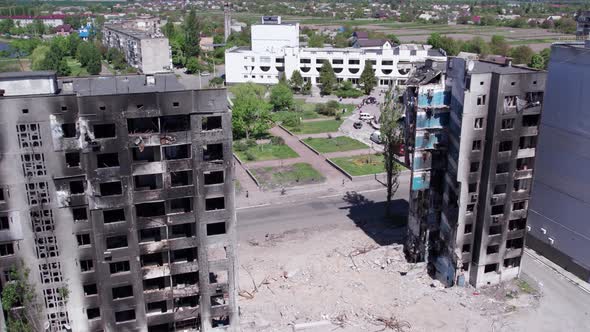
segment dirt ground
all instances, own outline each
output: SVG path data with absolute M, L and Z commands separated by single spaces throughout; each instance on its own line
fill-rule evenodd
M 470 287 L 445 288 L 428 276 L 423 265 L 407 264 L 400 244 L 403 233 L 402 229 L 385 231 L 369 227 L 343 225 L 287 232 L 282 234 L 269 234 L 264 238 L 241 241 L 239 251 L 239 278 L 240 294 L 239 301 L 243 331 L 374 331 L 509 331 L 510 318 L 517 312 L 531 310 L 539 304 L 540 297 L 535 291 L 516 281 L 503 286 L 477 290 Z M 384 243 L 383 238 L 391 239 Z

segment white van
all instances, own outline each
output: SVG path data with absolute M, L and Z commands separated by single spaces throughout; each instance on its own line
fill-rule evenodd
M 381 135 L 380 131 L 374 131 L 370 136 L 370 140 L 378 144 L 382 144 Z
M 361 112 L 359 115 L 359 119 L 363 121 L 369 121 L 374 119 L 375 117 L 369 113 Z

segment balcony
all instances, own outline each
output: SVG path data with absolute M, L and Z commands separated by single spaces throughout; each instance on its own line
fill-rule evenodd
M 524 169 L 522 170 L 516 170 L 514 174 L 514 178 L 517 179 L 531 178 L 533 175 L 533 170 L 531 169 Z
M 530 126 L 526 127 L 522 127 L 520 132 L 521 136 L 537 136 L 539 131 L 538 128 L 538 126 Z

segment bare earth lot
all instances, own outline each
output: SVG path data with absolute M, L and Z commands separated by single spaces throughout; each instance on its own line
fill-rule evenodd
M 385 230 L 361 226 L 343 225 L 286 232 L 282 234 L 268 234 L 264 240 L 245 240 L 240 243 L 240 306 L 244 331 L 292 331 L 295 324 L 312 323 L 310 328 L 303 331 L 380 331 L 387 325 L 397 323 L 402 331 L 512 331 L 510 319 L 520 313 L 534 311 L 542 300 L 536 291 L 517 286 L 517 281 L 501 288 L 496 287 L 477 291 L 472 288 L 442 288 L 425 273 L 423 265 L 411 265 L 406 262 L 399 243 L 382 241 L 386 238 L 401 239 L 402 229 Z M 545 326 L 551 330 L 556 331 L 561 330 L 556 326 Z M 378 231 L 383 237 L 376 236 Z

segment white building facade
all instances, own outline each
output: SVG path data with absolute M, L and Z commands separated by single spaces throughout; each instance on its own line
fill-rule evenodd
M 279 19 L 271 24 L 265 22 L 252 26 L 251 35 L 251 47 L 235 47 L 226 51 L 226 83 L 231 84 L 251 82 L 262 84 L 277 84 L 282 74 L 289 79 L 295 70 L 299 70 L 305 81 L 310 81 L 314 85 L 319 84 L 319 73 L 324 61 L 329 61 L 333 68 L 339 82 L 348 80 L 357 85 L 366 61 L 371 61 L 378 81 L 378 86 L 404 85 L 412 70 L 430 60 L 441 62 L 446 62 L 446 55 L 440 51 L 433 49 L 428 45 L 406 44 L 395 46 L 386 41 L 381 47 L 361 48 L 316 48 L 300 47 L 299 42 L 299 24 L 284 24 Z

